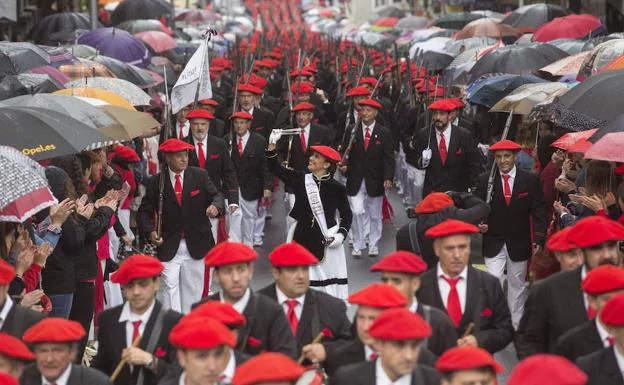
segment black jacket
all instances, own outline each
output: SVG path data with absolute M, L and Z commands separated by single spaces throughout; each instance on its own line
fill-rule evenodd
M 514 261 L 527 261 L 532 255 L 532 242 L 544 245 L 547 227 L 546 208 L 543 199 L 543 192 L 538 176 L 516 167 L 516 175 L 513 184 L 511 201 L 508 206 L 505 201 L 500 173 L 495 174 L 490 214 L 487 220 L 488 230 L 483 236 L 483 255 L 487 258 L 493 257 L 499 253 L 505 243 L 510 257 Z M 478 196 L 485 201 L 487 195 L 488 173 L 479 175 Z
M 265 155 L 266 141 L 264 137 L 251 131 L 241 157 L 238 151 L 236 134 L 232 137 L 231 154 L 232 162 L 236 171 L 240 193 L 245 200 L 252 201 L 262 198 L 264 189 L 273 190 L 273 179 L 268 169 Z
M 468 266 L 466 301 L 465 309 L 461 320 L 456 330 L 458 336 L 463 335 L 470 323 L 474 323 L 473 334 L 476 338 L 480 347 L 493 354 L 503 349 L 512 341 L 514 331 L 506 298 L 502 290 L 499 280 L 490 274 Z M 442 310 L 446 313 L 446 309 L 442 300 L 438 284 L 439 273 L 437 267 L 421 274 L 421 286 L 417 293 L 418 300 Z
M 67 385 L 112 385 L 113 383 L 108 377 L 97 370 L 73 364 L 71 364 L 72 366 L 69 378 L 68 377 Z M 42 385 L 42 376 L 35 364 L 30 364 L 24 368 L 24 371 L 19 380 L 20 385 Z
M 236 348 L 242 352 L 254 356 L 264 351 L 273 352 L 279 352 L 287 355 L 294 359 L 298 357 L 296 349 L 296 342 L 288 322 L 280 305 L 265 296 L 252 292 L 249 301 L 243 313 L 248 323 L 238 330 L 238 335 Z M 220 300 L 220 294 L 216 293 L 208 298 L 203 299 L 193 307 L 211 300 Z
M 306 293 L 304 304 L 296 335 L 297 351 L 301 352 L 303 347 L 311 343 L 314 338 L 323 330 L 327 328 L 332 332 L 334 338 L 330 339 L 324 338 L 323 343 L 327 350 L 327 346 L 336 345 L 332 342 L 339 340 L 349 340 L 351 337 L 351 325 L 346 313 L 346 306 L 344 302 L 323 292 L 312 289 L 308 289 Z M 272 284 L 262 289 L 258 293 L 266 296 L 277 303 L 276 284 Z
M 287 170 L 279 161 L 275 152 L 267 152 L 269 167 L 270 171 L 278 177 L 285 185 L 290 187 L 295 195 L 295 203 L 289 215 L 297 221 L 293 239 L 305 247 L 319 259 L 324 258 L 325 248 L 322 243 L 324 239 L 319 226 L 312 213 L 305 186 L 305 174 L 301 171 Z M 319 192 L 323 206 L 327 227 L 332 229 L 336 224 L 336 211 L 340 215 L 339 232 L 346 238 L 352 222 L 352 213 L 347 198 L 345 187 L 328 175 L 320 180 L 313 176 L 319 187 Z
M 375 361 L 367 361 L 342 367 L 330 378 L 329 385 L 376 385 L 376 365 Z M 411 385 L 439 385 L 441 380 L 439 374 L 432 368 L 422 365 L 418 365 L 412 373 Z
M 362 125 L 358 128 L 353 145 L 349 154 L 348 165 L 346 173 L 347 181 L 346 187 L 348 196 L 356 196 L 364 179 L 367 194 L 372 197 L 376 197 L 383 196 L 385 192 L 383 183 L 387 180 L 393 180 L 395 163 L 394 154 L 394 142 L 391 133 L 387 128 L 376 122 L 373 129 L 367 151 L 364 147 L 364 129 Z M 349 139 L 348 135 L 343 144 L 343 148 L 347 149 Z
M 569 330 L 558 339 L 554 352 L 555 354 L 563 356 L 569 359 L 570 361 L 575 362 L 577 358 L 593 353 L 604 348 L 604 344 L 600 337 L 596 324 L 599 320 L 595 319 L 577 326 Z
M 87 219 L 79 216 L 80 220 L 77 231 L 84 231 L 84 242 L 75 259 L 75 282 L 83 281 L 95 280 L 98 273 L 97 242 L 109 229 L 111 219 L 114 213 L 109 207 L 101 207 L 96 210 L 91 218 Z
M 223 212 L 223 197 L 211 181 L 207 171 L 194 167 L 188 167 L 184 172 L 182 185 L 183 189 L 181 206 L 177 201 L 168 170 L 165 175 L 163 198 L 162 236 L 164 242 L 158 249 L 158 256 L 161 261 L 166 262 L 172 260 L 178 249 L 181 238 L 183 233 L 192 259 L 202 259 L 215 243 L 211 230 L 211 224 L 205 212 L 208 207 L 213 204 Z M 137 216 L 137 224 L 148 234 L 156 229 L 154 217 L 158 210 L 160 173 L 148 179 L 146 186 L 146 194 L 141 203 Z
M 277 151 L 281 161 L 289 160 L 289 167 L 295 170 L 300 171 L 307 172 L 308 160 L 312 152 L 310 146 L 322 145 L 325 146 L 331 146 L 331 140 L 329 128 L 311 122 L 309 136 L 306 145 L 307 147 L 305 152 L 302 150 L 300 136 L 298 135 L 292 135 L 282 136 L 277 143 Z M 290 157 L 288 156 L 289 150 L 290 146 Z M 289 146 L 289 144 L 292 138 L 292 142 Z
M 418 131 L 414 139 L 413 147 L 405 148 L 407 162 L 419 168 L 424 168 L 421 160 L 422 152 L 429 145 L 432 152 L 432 157 L 427 168 L 423 189 L 423 196 L 427 196 L 431 192 L 460 191 L 468 191 L 468 188 L 476 186 L 478 177 L 481 171 L 482 159 L 473 135 L 462 127 L 452 126 L 446 162 L 442 165 L 434 127 L 429 137 L 429 129 L 425 127 Z
M 424 342 L 424 346 L 436 356 L 440 356 L 447 350 L 457 345 L 457 334 L 453 323 L 446 313 L 435 307 L 419 303 L 416 312 L 432 326 L 432 336 Z
M 19 339 L 21 339 L 25 331 L 37 323 L 45 318 L 44 314 L 32 310 L 17 304 L 14 302 L 6 317 L 0 329 L 1 332 L 8 334 Z M 4 306 L 4 304 L 0 305 L 0 311 Z
M 238 183 L 236 173 L 229 155 L 226 142 L 222 139 L 208 134 L 206 142 L 206 148 L 203 149 L 205 158 L 205 167 L 213 184 L 221 191 L 222 195 L 228 199 L 228 204 L 239 204 Z M 199 162 L 197 153 L 197 147 L 193 135 L 189 135 L 186 139 L 188 143 L 196 147 L 194 151 L 189 151 L 189 166 L 199 167 Z
M 624 385 L 624 379 L 621 370 L 618 365 L 614 352 L 615 346 L 602 349 L 589 355 L 581 357 L 576 360 L 576 365 L 587 374 L 589 378 L 586 385 Z
M 91 368 L 97 369 L 108 376 L 112 375 L 118 363 L 121 359 L 122 350 L 127 347 L 126 322 L 118 322 L 124 305 L 120 305 L 100 313 L 98 325 L 98 351 L 91 364 Z M 145 385 L 156 385 L 165 374 L 168 368 L 176 361 L 174 349 L 170 344 L 168 338 L 170 332 L 183 315 L 171 310 L 166 310 L 163 320 L 161 332 L 155 350 L 152 354 L 158 357 L 158 366 L 154 372 L 141 367 L 131 372 L 129 366 L 126 364 L 115 381 L 116 385 L 125 385 L 136 384 L 140 369 L 144 371 Z M 155 323 L 162 306 L 158 301 L 156 301 L 138 347 L 144 350 L 146 349 Z

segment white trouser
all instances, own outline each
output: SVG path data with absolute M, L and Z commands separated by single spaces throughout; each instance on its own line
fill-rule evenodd
M 293 208 L 296 200 L 295 195 L 291 193 L 285 193 L 285 200 L 287 209 L 286 212 L 287 213 L 286 218 L 286 230 L 290 229 L 296 222 L 296 220 L 290 216 L 288 215 Z
M 257 214 L 254 222 L 253 229 L 253 242 L 262 242 L 264 235 L 264 229 L 266 221 L 267 212 L 268 208 L 264 206 L 259 206 L 258 204 L 257 210 Z
M 526 280 L 528 265 L 528 261 L 515 262 L 510 259 L 507 248 L 505 243 L 497 255 L 491 258 L 485 258 L 485 264 L 489 272 L 500 280 L 502 285 L 505 278 L 504 275 L 505 266 L 507 269 L 507 282 L 508 304 L 511 314 L 513 326 L 517 329 L 519 323 L 524 311 L 524 306 L 528 292 L 528 284 Z
M 130 227 L 130 217 L 131 213 L 130 209 L 119 209 L 117 213 L 117 216 L 127 235 L 131 240 L 135 239 L 134 233 L 132 231 Z
M 197 260 L 192 259 L 188 250 L 185 239 L 180 240 L 179 247 L 174 258 L 168 262 L 163 262 L 164 268 L 162 275 L 162 284 L 161 289 L 163 302 L 163 306 L 167 309 L 171 309 L 185 314 L 190 312 L 191 306 L 200 300 L 204 284 L 204 263 L 203 259 Z
M 370 197 L 366 191 L 365 181 L 363 179 L 358 193 L 354 196 L 348 196 L 349 203 L 353 214 L 353 220 L 351 229 L 353 238 L 353 248 L 356 250 L 364 250 L 368 241 L 369 251 L 378 251 L 378 243 L 381 238 L 383 225 L 382 219 L 382 210 L 383 196 L 375 197 Z
M 232 242 L 242 242 L 242 235 L 241 231 L 242 219 L 242 211 L 241 206 L 243 205 L 239 203 L 239 208 L 232 214 L 230 214 L 228 209 L 227 219 L 228 221 L 228 240 Z
M 215 244 L 218 242 L 218 233 L 219 219 L 218 217 L 216 218 L 209 218 L 211 225 L 211 230 L 212 234 Z
M 240 227 L 240 241 L 248 246 L 253 247 L 254 235 L 254 228 L 258 210 L 258 200 L 250 201 L 245 200 L 240 194 L 239 196 L 239 202 L 241 214 Z

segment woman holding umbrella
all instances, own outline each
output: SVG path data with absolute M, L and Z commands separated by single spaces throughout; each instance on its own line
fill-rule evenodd
M 292 170 L 284 167 L 277 157 L 276 144 L 281 136 L 280 130 L 272 130 L 266 154 L 270 170 L 283 182 L 294 190 L 295 203 L 289 214 L 296 222 L 289 231 L 287 242 L 293 240 L 307 248 L 319 259 L 319 264 L 310 267 L 310 285 L 315 288 L 341 299 L 346 300 L 348 293 L 347 269 L 344 250 L 342 244 L 351 226 L 352 214 L 347 198 L 345 186 L 332 179 L 337 164 L 341 159 L 340 154 L 329 146 L 310 146 L 311 155 L 308 164 L 308 173 Z

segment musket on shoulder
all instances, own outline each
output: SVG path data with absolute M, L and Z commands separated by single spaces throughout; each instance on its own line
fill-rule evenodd
M 486 203 L 491 203 L 493 191 L 495 174 L 496 174 L 497 168 L 496 162 L 493 162 L 488 178 L 488 182 L 486 194 Z M 501 140 L 506 140 L 512 121 L 513 117 L 513 108 L 509 113 L 506 121 Z

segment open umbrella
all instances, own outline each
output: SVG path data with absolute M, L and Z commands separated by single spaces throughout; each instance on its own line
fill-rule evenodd
M 16 222 L 21 223 L 38 212 L 57 203 L 49 187 L 45 174 L 45 169 L 35 161 L 29 158 L 14 148 L 6 146 L 0 146 L 0 168 L 2 172 L 2 178 L 0 178 L 0 222 Z
M 191 10 L 186 10 L 179 14 L 175 17 L 175 21 L 179 22 L 183 22 L 189 24 L 198 24 L 217 21 L 221 19 L 221 16 L 218 14 L 210 11 L 199 9 L 189 9 Z
M 562 50 L 571 55 L 573 55 L 581 52 L 590 51 L 595 47 L 584 40 L 570 39 L 557 39 L 548 42 L 548 44 L 552 45 Z
M 151 99 L 148 94 L 135 85 L 125 80 L 116 78 L 111 78 L 96 77 L 92 78 L 85 78 L 74 80 L 65 84 L 66 88 L 92 87 L 109 91 L 121 97 L 136 106 L 149 105 Z
M 17 75 L 35 67 L 42 66 L 50 64 L 50 55 L 44 50 L 31 43 L 20 43 L 0 42 L 0 78 L 7 75 Z
M 616 118 L 622 112 L 622 105 L 621 100 L 618 96 L 624 94 L 624 70 L 618 70 L 614 71 L 606 71 L 591 76 L 580 84 L 568 92 L 560 98 L 560 102 L 572 110 L 591 116 L 597 119 L 610 121 Z
M 151 48 L 155 53 L 159 54 L 174 48 L 177 46 L 177 42 L 171 37 L 164 32 L 156 31 L 149 31 L 145 32 L 141 32 L 134 35 L 137 37 Z
M 496 19 L 501 20 L 506 16 L 502 14 L 494 11 L 488 10 L 477 10 L 475 11 L 471 11 L 471 13 L 481 15 L 488 18 L 492 18 Z
M 470 71 L 471 79 L 476 79 L 482 75 L 492 73 L 500 73 L 519 74 L 528 73 L 568 56 L 565 52 L 553 46 L 546 44 L 531 44 L 529 45 L 512 45 L 499 48 L 490 52 L 479 59 Z
M 0 144 L 13 147 L 36 160 L 42 160 L 76 153 L 88 149 L 100 148 L 115 143 L 112 139 L 102 134 L 90 126 L 59 112 L 46 109 L 30 107 L 0 107 Z
M 0 100 L 8 99 L 16 96 L 39 93 L 47 93 L 56 91 L 64 88 L 62 84 L 59 83 L 48 75 L 30 74 L 20 74 L 18 75 L 8 75 L 1 79 L 0 84 Z
M 425 17 L 422 17 L 410 15 L 399 20 L 395 27 L 396 28 L 409 30 L 410 29 L 415 29 L 426 28 L 428 21 Z
M 104 55 L 98 55 L 94 56 L 88 56 L 88 59 L 93 62 L 103 65 L 111 73 L 115 75 L 111 76 L 126 80 L 142 88 L 147 88 L 154 85 L 154 80 L 146 70 Z
M 134 35 L 140 32 L 157 31 L 164 32 L 171 36 L 174 32 L 172 30 L 161 23 L 160 20 L 152 19 L 141 19 L 139 20 L 131 20 L 125 21 L 117 25 L 117 27 L 126 31 L 133 35 Z
M 540 3 L 536 4 L 532 4 L 520 7 L 504 18 L 502 22 L 522 31 L 523 32 L 534 32 L 541 26 L 557 17 L 567 16 L 568 12 L 566 8 L 557 5 Z
M 71 80 L 71 79 L 57 69 L 53 67 L 49 66 L 43 66 L 37 67 L 31 69 L 27 71 L 27 73 L 43 75 L 48 75 L 57 82 L 62 85 Z
M 456 40 L 464 39 L 472 37 L 489 37 L 500 38 L 514 36 L 519 36 L 520 32 L 514 28 L 506 24 L 501 23 L 499 19 L 489 18 L 481 18 L 468 23 L 464 28 L 455 35 Z
M 91 27 L 90 21 L 88 15 L 84 13 L 72 12 L 61 12 L 49 15 L 43 18 L 35 27 L 30 34 L 30 38 L 39 44 L 54 43 L 54 37 L 66 34 L 71 37 L 71 36 L 75 31 L 80 29 L 89 30 Z
M 127 32 L 117 28 L 112 27 L 110 28 L 100 28 L 89 32 L 79 37 L 78 43 L 88 45 L 97 48 L 101 55 L 112 57 L 124 62 L 144 67 L 148 64 L 150 56 L 149 52 L 141 40 Z M 123 3 L 131 3 L 142 0 L 128 0 Z
M 384 27 L 394 28 L 400 19 L 395 17 L 385 17 L 377 20 L 373 22 L 373 26 Z
M 547 102 L 568 91 L 568 88 L 563 83 L 530 83 L 522 85 L 498 101 L 490 110 L 490 112 L 508 112 L 513 110 L 515 114 L 520 114 L 527 115 L 531 113 L 536 105 Z
M 592 50 L 592 54 L 586 57 L 577 77 L 581 81 L 595 73 L 600 69 L 604 67 L 618 57 L 621 56 L 624 51 L 624 39 L 614 39 L 616 40 L 611 40 L 601 43 Z
M 124 141 L 131 140 L 147 133 L 152 133 L 156 128 L 160 127 L 160 123 L 153 118 L 150 114 L 138 111 L 134 111 L 121 107 L 111 105 L 100 99 L 96 99 L 84 97 L 78 97 L 76 98 L 97 108 L 119 123 L 119 125 L 109 126 L 101 128 L 100 131 L 114 139 Z
M 538 70 L 540 72 L 546 73 L 552 76 L 558 76 L 577 75 L 586 57 L 592 53 L 590 51 L 586 51 L 570 56 L 566 57 L 548 65 Z
M 393 5 L 389 5 L 387 6 L 383 6 L 378 8 L 375 12 L 375 13 L 379 18 L 386 17 L 391 17 L 402 18 L 406 16 L 407 12 L 404 10 Z
M 93 62 L 89 60 L 85 59 L 78 59 L 81 61 L 79 63 L 70 65 L 63 65 L 57 68 L 60 72 L 71 79 L 78 79 L 86 77 L 92 77 L 96 76 L 105 77 L 109 77 L 114 78 L 115 76 L 107 67 L 101 64 Z
M 585 152 L 585 158 L 590 159 L 603 160 L 613 162 L 624 162 L 624 151 L 621 150 L 624 148 L 624 132 L 617 132 L 615 133 L 609 133 L 599 140 Z
M 556 148 L 561 149 L 565 151 L 569 151 L 572 146 L 576 145 L 580 141 L 589 139 L 598 129 L 592 129 L 590 130 L 575 132 L 567 133 L 563 135 L 552 143 L 550 146 Z
M 533 41 L 542 42 L 546 42 L 563 38 L 582 39 L 588 36 L 594 36 L 606 32 L 606 28 L 602 24 L 600 20 L 594 16 L 587 14 L 573 15 L 556 18 L 540 27 L 533 35 Z
M 591 136 L 590 141 L 594 143 L 604 137 L 606 134 L 611 133 L 620 132 L 624 132 L 624 115 L 619 115 L 619 116 L 607 124 L 602 126 Z
M 520 75 L 503 74 L 488 77 L 477 84 L 468 88 L 468 93 L 467 98 L 470 103 L 477 104 L 490 108 L 503 98 L 519 87 L 524 84 L 537 83 L 544 83 L 546 81 L 533 75 Z
M 164 0 L 127 0 L 121 2 L 115 9 L 111 15 L 111 20 L 114 25 L 128 20 L 147 19 L 159 19 L 163 16 L 171 14 L 173 10 L 168 2 Z
M 69 88 L 55 92 L 54 94 L 68 95 L 73 96 L 80 96 L 98 99 L 100 99 L 110 104 L 132 110 L 135 110 L 134 106 L 129 102 L 125 99 L 112 92 L 97 88 L 89 87 L 85 87 L 81 88 Z
M 484 15 L 476 14 L 468 12 L 460 12 L 456 13 L 452 13 L 442 16 L 435 21 L 432 25 L 441 28 L 461 30 L 463 28 L 469 23 L 475 20 L 486 17 Z

